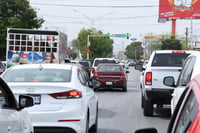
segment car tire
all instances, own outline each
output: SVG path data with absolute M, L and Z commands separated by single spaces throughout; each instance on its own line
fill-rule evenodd
M 89 133 L 89 113 L 88 111 L 86 118 L 86 124 L 85 127 L 86 125 L 85 132 L 85 133 Z
M 144 116 L 153 116 L 153 104 L 151 100 L 144 98 L 144 105 L 143 112 Z
M 95 123 L 90 129 L 90 133 L 97 133 L 98 127 L 98 104 L 97 106 L 97 110 L 96 114 Z
M 144 108 L 144 97 L 141 91 L 141 107 Z
M 127 92 L 127 86 L 124 86 L 122 89 L 123 92 Z

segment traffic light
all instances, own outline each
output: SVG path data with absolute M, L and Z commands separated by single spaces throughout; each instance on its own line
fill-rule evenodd
M 108 31 L 107 36 L 109 39 L 110 37 L 110 33 Z
M 126 35 L 127 40 L 128 39 L 129 39 L 130 34 L 128 32 Z

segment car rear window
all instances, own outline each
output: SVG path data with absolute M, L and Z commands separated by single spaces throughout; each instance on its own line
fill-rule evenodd
M 174 67 L 182 67 L 183 64 L 186 58 L 189 54 L 181 53 L 176 53 L 170 54 L 172 53 L 158 54 L 159 53 L 155 54 L 152 64 L 152 66 L 159 66 L 163 67 L 161 66 L 165 67 L 163 66 Z
M 113 71 L 122 72 L 123 70 L 121 66 L 117 65 L 101 65 L 99 66 L 98 66 L 97 70 L 100 71 Z
M 89 67 L 89 62 L 79 62 L 80 64 L 84 66 Z
M 95 60 L 94 66 L 98 66 L 99 64 L 106 63 L 112 63 L 116 64 L 117 63 L 116 60 Z
M 26 69 L 20 70 L 22 69 L 14 69 L 7 71 L 3 77 L 7 82 L 70 82 L 71 78 L 71 70 L 67 70 L 53 69 Z

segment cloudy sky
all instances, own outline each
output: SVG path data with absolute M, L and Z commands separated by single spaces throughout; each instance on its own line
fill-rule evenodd
M 70 41 L 77 37 L 79 31 L 83 28 L 95 28 L 101 31 L 106 34 L 110 31 L 110 34 L 118 34 L 131 33 L 131 38 L 135 38 L 141 42 L 145 35 L 171 34 L 171 21 L 164 23 L 158 23 L 158 10 L 159 0 L 41 0 L 30 0 L 31 6 L 37 9 L 38 15 L 39 16 L 44 18 L 46 22 L 44 23 L 43 28 L 47 28 L 50 30 L 59 30 L 67 33 Z M 198 35 L 200 32 L 199 28 L 200 22 L 199 20 L 177 20 L 177 24 L 176 29 L 178 35 L 185 35 L 186 27 L 190 30 L 192 25 L 194 33 Z M 119 51 L 126 47 L 132 41 L 122 38 L 114 38 L 114 50 Z

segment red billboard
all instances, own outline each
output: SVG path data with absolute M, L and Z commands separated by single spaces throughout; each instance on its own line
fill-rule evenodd
M 200 17 L 200 0 L 159 0 L 159 19 L 160 21 L 170 19 L 191 19 L 191 18 L 195 19 L 199 19 Z

